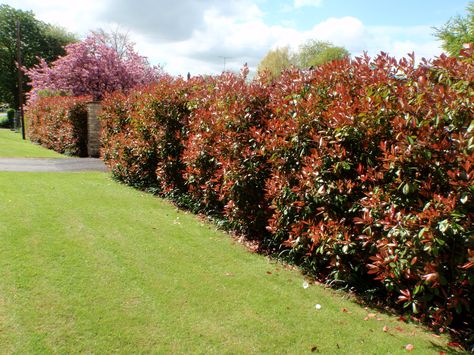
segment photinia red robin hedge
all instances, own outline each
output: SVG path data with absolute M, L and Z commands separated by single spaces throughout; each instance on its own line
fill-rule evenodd
M 321 278 L 333 280 L 364 290 L 374 289 L 383 297 L 397 302 L 420 318 L 429 319 L 434 325 L 460 323 L 471 310 L 474 276 L 472 267 L 473 233 L 473 147 L 472 57 L 461 60 L 442 57 L 430 64 L 425 62 L 416 67 L 412 59 L 397 61 L 383 54 L 372 60 L 366 58 L 334 62 L 311 72 L 299 74 L 288 73 L 281 78 L 280 89 L 271 100 L 275 114 L 266 137 L 267 147 L 271 150 L 272 176 L 267 182 L 267 191 L 274 212 L 267 226 L 272 235 L 264 242 L 278 252 L 285 250 L 290 257 Z
M 79 156 L 87 156 L 87 110 L 86 103 L 92 100 L 87 96 L 78 97 L 64 96 L 49 97 L 39 98 L 27 106 L 25 113 L 25 118 L 27 122 L 28 136 L 30 140 L 60 153 Z
M 103 156 L 117 178 L 132 185 L 153 189 L 193 209 L 225 220 L 229 227 L 259 241 L 262 249 L 283 256 L 322 280 L 346 286 L 381 299 L 433 325 L 473 328 L 474 260 L 474 107 L 474 80 L 473 50 L 466 49 L 458 58 L 442 56 L 432 61 L 416 64 L 413 57 L 397 60 L 383 53 L 372 59 L 367 56 L 337 61 L 307 71 L 289 70 L 273 82 L 264 77 L 248 81 L 246 68 L 239 74 L 225 73 L 215 77 L 197 77 L 187 81 L 165 78 L 155 85 L 133 90 L 127 95 L 116 93 L 105 97 L 103 113 Z
M 183 192 L 184 188 L 183 172 L 184 168 L 181 158 L 185 133 L 184 127 L 186 123 L 188 111 L 186 97 L 187 90 L 183 80 L 164 77 L 157 83 L 131 91 L 128 95 L 118 92 L 107 96 L 103 102 L 102 116 L 102 152 L 104 159 L 110 166 L 115 177 L 129 184 L 143 188 L 153 188 L 163 193 L 168 192 Z
M 200 210 L 225 218 L 231 228 L 254 238 L 260 238 L 265 229 L 269 209 L 265 201 L 265 182 L 270 172 L 266 156 L 261 153 L 261 143 L 258 139 L 265 127 L 266 119 L 270 113 L 267 107 L 268 99 L 268 88 L 256 81 L 247 83 L 248 68 L 244 68 L 241 74 L 224 73 L 218 77 L 208 78 L 196 89 L 191 94 L 189 105 L 190 111 L 188 125 L 188 136 L 182 158 L 186 168 L 184 176 L 190 198 L 198 204 Z

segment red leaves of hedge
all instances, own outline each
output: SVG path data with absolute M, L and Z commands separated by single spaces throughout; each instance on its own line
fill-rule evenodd
M 233 228 L 250 236 L 257 236 L 265 231 L 268 208 L 265 203 L 265 181 L 269 174 L 269 166 L 265 157 L 261 151 L 261 135 L 268 115 L 266 106 L 268 99 L 268 89 L 258 82 L 246 83 L 246 68 L 241 75 L 225 73 L 218 77 L 206 79 L 200 90 L 193 93 L 192 108 L 189 120 L 189 138 L 182 158 L 186 166 L 185 178 L 191 196 L 203 210 L 217 214 L 223 214 Z
M 183 185 L 181 155 L 185 138 L 184 126 L 187 119 L 187 110 L 186 91 L 183 80 L 163 77 L 158 83 L 133 90 L 128 95 L 118 92 L 107 96 L 103 102 L 102 121 L 103 132 L 102 137 L 103 155 L 105 160 L 111 168 L 114 176 L 129 184 L 142 188 L 153 187 L 164 193 L 175 189 L 182 190 Z
M 61 96 L 39 98 L 28 105 L 25 113 L 25 117 L 27 122 L 28 134 L 30 140 L 60 153 L 81 156 L 87 156 L 87 110 L 86 103 L 92 99 L 86 96 L 79 97 Z
M 127 96 L 116 94 L 108 97 L 104 104 L 104 157 L 116 175 L 126 182 L 144 187 L 157 186 L 192 209 L 225 218 L 230 227 L 261 241 L 261 247 L 276 252 L 285 251 L 287 256 L 320 277 L 342 281 L 360 290 L 375 289 L 388 301 L 438 325 L 467 321 L 472 325 L 473 313 L 471 307 L 474 282 L 473 254 L 474 184 L 473 61 L 471 52 L 465 51 L 461 58 L 440 57 L 431 63 L 424 62 L 416 66 L 413 57 L 398 61 L 382 53 L 374 59 L 366 57 L 336 61 L 309 71 L 287 71 L 276 81 L 266 84 L 265 80 L 248 82 L 246 76 L 227 73 L 212 78 L 194 78 L 189 81 L 165 79 L 156 86 L 133 91 Z

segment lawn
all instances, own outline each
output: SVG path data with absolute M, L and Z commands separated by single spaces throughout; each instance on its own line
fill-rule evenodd
M 348 296 L 313 284 L 304 289 L 302 275 L 262 256 L 251 253 L 227 235 L 192 215 L 178 210 L 168 202 L 116 183 L 105 173 L 4 173 L 0 174 L 0 216 L 0 341 L 2 353 L 139 353 L 280 353 L 367 354 L 406 353 L 406 344 L 413 344 L 413 353 L 436 354 L 446 350 L 447 338 L 434 336 L 422 327 L 401 322 L 395 317 L 367 310 L 350 300 Z
M 51 150 L 45 148 L 38 145 L 32 144 L 29 140 L 24 141 L 22 140 L 21 133 L 17 133 L 8 129 L 0 129 L 0 157 L 23 157 L 54 158 L 66 158 L 66 156 L 57 153 Z

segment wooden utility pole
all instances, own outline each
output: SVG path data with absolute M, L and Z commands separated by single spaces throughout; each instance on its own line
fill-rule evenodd
M 22 139 L 25 140 L 25 127 L 24 123 L 23 100 L 23 88 L 22 84 L 23 80 L 22 66 L 21 49 L 21 42 L 20 23 L 18 19 L 16 22 L 16 38 L 17 54 L 18 76 L 18 92 L 19 112 L 22 134 Z

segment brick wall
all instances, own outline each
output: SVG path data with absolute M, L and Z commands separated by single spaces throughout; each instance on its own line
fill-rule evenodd
M 88 129 L 87 146 L 88 156 L 93 157 L 99 157 L 100 153 L 99 149 L 100 147 L 100 124 L 98 118 L 99 113 L 100 115 L 101 108 L 101 104 L 98 102 L 91 102 L 87 104 L 88 115 L 87 122 Z

